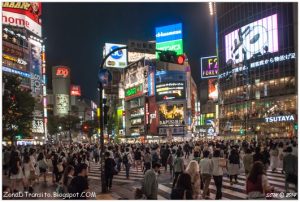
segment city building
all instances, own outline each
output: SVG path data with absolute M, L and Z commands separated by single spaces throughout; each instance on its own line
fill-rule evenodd
M 21 87 L 30 90 L 32 95 L 35 99 L 36 103 L 34 108 L 33 117 L 32 129 L 31 133 L 25 143 L 36 144 L 43 144 L 46 139 L 47 129 L 47 123 L 46 78 L 45 45 L 43 44 L 41 19 L 42 9 L 41 3 L 35 2 L 4 2 L 2 6 L 2 70 L 3 74 L 14 74 L 20 76 L 22 79 Z M 18 144 L 22 141 L 20 140 L 17 144 Z
M 218 38 L 218 56 L 220 69 L 218 77 L 219 81 L 219 103 L 220 135 L 224 138 L 256 138 L 289 137 L 297 135 L 296 127 L 298 115 L 297 110 L 298 97 L 297 94 L 297 73 L 298 65 L 296 60 L 297 54 L 298 38 L 298 7 L 297 3 L 265 3 L 217 3 L 217 10 Z

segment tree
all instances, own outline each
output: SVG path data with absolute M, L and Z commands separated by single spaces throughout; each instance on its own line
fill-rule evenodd
M 3 80 L 5 84 L 5 87 L 3 95 L 3 137 L 8 140 L 14 143 L 16 138 L 14 137 L 18 134 L 22 134 L 23 138 L 30 136 L 32 126 L 34 106 L 35 106 L 35 100 L 31 94 L 30 91 L 20 87 L 21 82 L 20 78 L 14 75 L 9 75 L 3 74 Z

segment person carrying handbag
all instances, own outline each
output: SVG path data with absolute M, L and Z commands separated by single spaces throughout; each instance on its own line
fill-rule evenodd
M 178 200 L 182 199 L 186 200 L 185 199 L 189 200 L 193 199 L 193 191 L 191 177 L 190 175 L 186 173 L 183 173 L 179 175 L 178 180 L 176 183 L 176 184 L 175 188 L 172 189 L 170 198 L 173 200 Z

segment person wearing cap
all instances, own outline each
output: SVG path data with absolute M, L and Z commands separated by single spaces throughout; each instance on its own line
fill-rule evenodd
M 147 198 L 148 199 L 152 200 L 156 200 L 157 199 L 158 191 L 158 182 L 157 178 L 161 165 L 161 164 L 156 162 L 152 165 L 152 169 L 148 170 L 145 174 L 143 186 L 144 193 Z

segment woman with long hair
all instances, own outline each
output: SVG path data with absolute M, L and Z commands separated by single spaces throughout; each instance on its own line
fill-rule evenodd
M 238 152 L 235 148 L 233 148 L 230 153 L 229 157 L 228 158 L 228 173 L 230 177 L 230 184 L 233 185 L 233 177 L 235 180 L 236 185 L 238 183 L 237 178 L 239 177 L 237 177 L 239 173 L 240 163 L 240 158 Z
M 23 170 L 21 166 L 21 160 L 17 152 L 12 155 L 16 155 L 12 158 L 15 160 L 13 160 L 10 168 L 10 172 L 11 186 L 12 190 L 15 191 L 17 186 L 20 181 L 22 181 L 24 189 L 25 190 L 26 185 L 24 177 Z
M 191 176 L 191 180 L 193 193 L 193 199 L 198 199 L 198 197 L 200 193 L 200 179 L 199 166 L 197 161 L 193 160 L 188 164 L 186 171 L 185 169 L 185 172 Z
M 186 173 L 183 173 L 179 175 L 176 185 L 174 189 L 172 189 L 171 195 L 171 199 L 193 199 L 193 191 L 191 177 L 190 175 Z
M 273 188 L 269 185 L 267 177 L 265 173 L 264 164 L 260 161 L 255 161 L 246 182 L 246 192 L 248 195 L 248 199 L 260 199 L 265 198 L 265 194 L 270 191 L 273 191 Z

